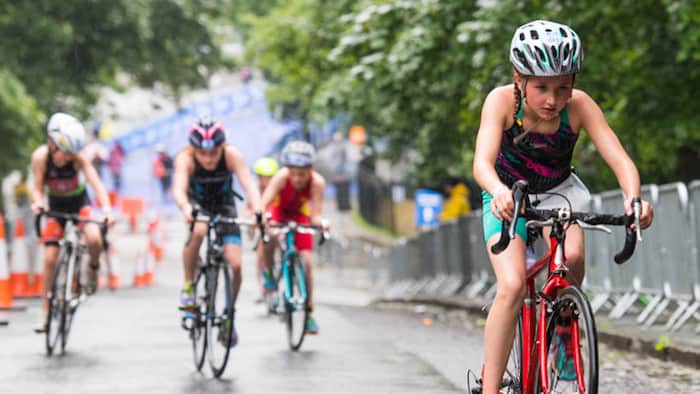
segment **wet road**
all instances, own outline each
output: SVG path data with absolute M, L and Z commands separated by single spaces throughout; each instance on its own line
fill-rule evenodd
M 32 334 L 31 329 L 39 313 L 39 301 L 30 301 L 28 311 L 9 315 L 11 324 L 0 331 L 0 393 L 105 393 L 126 392 L 179 393 L 217 392 L 236 393 L 346 393 L 359 392 L 382 393 L 451 393 L 460 391 L 428 362 L 395 344 L 391 338 L 376 333 L 391 331 L 393 324 L 374 324 L 372 320 L 356 312 L 371 300 L 368 294 L 332 285 L 331 275 L 319 274 L 321 284 L 316 315 L 321 327 L 320 336 L 307 337 L 299 353 L 290 351 L 287 345 L 285 328 L 278 318 L 267 316 L 262 306 L 254 303 L 256 288 L 253 282 L 253 255 L 247 251 L 245 258 L 247 280 L 241 295 L 236 319 L 240 342 L 234 350 L 222 379 L 216 381 L 205 368 L 204 374 L 195 373 L 192 361 L 191 346 L 185 332 L 180 327 L 180 313 L 176 310 L 181 271 L 177 256 L 185 232 L 171 235 L 168 258 L 158 270 L 156 286 L 142 289 L 127 288 L 112 292 L 103 288 L 78 309 L 65 356 L 45 357 L 44 336 Z M 124 258 L 140 246 L 140 240 L 117 241 Z M 122 261 L 122 272 L 130 272 L 127 261 Z
M 367 307 L 374 294 L 348 284 L 357 282 L 355 276 L 341 275 L 333 268 L 318 269 L 317 318 L 321 328 L 320 336 L 307 337 L 299 353 L 290 351 L 287 346 L 285 328 L 278 318 L 267 316 L 262 306 L 253 302 L 256 294 L 252 253 L 246 252 L 244 259 L 244 285 L 238 306 L 237 321 L 240 343 L 234 350 L 222 380 L 213 379 L 206 366 L 203 375 L 194 371 L 190 342 L 180 326 L 180 315 L 176 307 L 181 278 L 181 266 L 178 258 L 184 233 L 179 225 L 171 226 L 166 260 L 159 268 L 155 286 L 143 289 L 123 288 L 116 292 L 103 289 L 80 307 L 65 356 L 46 357 L 43 336 L 33 335 L 31 328 L 38 315 L 38 301 L 30 301 L 28 311 L 1 314 L 0 319 L 9 318 L 10 326 L 0 328 L 0 393 L 244 393 L 464 393 L 465 372 L 469 368 L 479 371 L 482 353 L 482 321 L 463 312 L 392 304 Z M 634 354 L 616 352 L 601 346 L 601 393 L 691 393 L 700 391 L 700 371 Z M 129 282 L 128 274 L 134 271 L 130 264 L 143 246 L 143 240 L 136 237 L 123 237 L 116 242 L 122 257 L 122 282 Z

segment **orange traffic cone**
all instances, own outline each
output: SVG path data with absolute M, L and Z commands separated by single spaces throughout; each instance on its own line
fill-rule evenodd
M 10 277 L 7 261 L 7 247 L 5 237 L 4 221 L 2 216 L 0 214 L 0 309 L 8 309 L 12 308 L 13 301 Z
M 157 262 L 163 261 L 162 260 L 164 252 L 163 247 L 163 233 L 161 229 L 160 222 L 160 218 L 157 214 L 149 220 L 148 224 L 147 229 L 149 240 L 149 250 Z
M 133 286 L 137 288 L 144 287 L 145 285 L 145 260 L 143 254 L 136 259 L 135 273 L 134 276 Z
M 114 290 L 120 288 L 119 269 L 120 269 L 119 258 L 114 245 L 112 245 L 109 250 L 108 255 L 109 253 L 108 265 L 108 276 L 107 285 L 110 289 Z
M 28 261 L 28 255 L 27 246 L 25 242 L 25 238 L 24 223 L 22 217 L 16 220 L 14 235 L 11 246 L 11 268 L 10 279 L 12 283 L 13 297 L 31 297 L 31 288 L 29 284 Z
M 149 286 L 153 284 L 154 280 L 154 275 L 155 261 L 153 255 L 150 253 L 146 253 L 144 264 L 144 271 L 143 280 L 144 286 Z

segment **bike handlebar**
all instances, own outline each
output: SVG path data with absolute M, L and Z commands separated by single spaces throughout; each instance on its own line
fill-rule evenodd
M 190 224 L 188 241 L 185 243 L 189 243 L 194 227 L 195 223 L 199 222 L 202 223 L 212 223 L 212 225 L 219 223 L 235 224 L 241 226 L 257 226 L 260 233 L 262 241 L 266 244 L 269 240 L 269 238 L 265 231 L 262 219 L 262 213 L 256 212 L 256 219 L 252 220 L 240 218 L 227 217 L 219 214 L 212 215 L 204 210 L 200 207 L 193 207 L 192 212 L 192 216 L 193 220 Z
M 269 224 L 269 228 L 276 230 L 275 233 L 285 233 L 291 231 L 295 231 L 300 233 L 313 234 L 320 233 L 319 246 L 323 244 L 326 240 L 330 239 L 330 234 L 326 226 L 320 225 L 322 226 L 314 225 L 302 224 L 292 221 L 285 223 L 275 223 Z
M 639 227 L 639 216 L 641 212 L 641 201 L 639 197 L 634 197 L 632 201 L 634 214 L 628 215 L 621 215 L 601 214 L 589 212 L 571 212 L 568 208 L 560 209 L 536 209 L 528 207 L 523 209 L 527 195 L 527 181 L 519 180 L 513 186 L 514 214 L 513 221 L 503 220 L 502 230 L 500 240 L 490 248 L 493 254 L 499 254 L 507 248 L 511 239 L 515 239 L 515 226 L 518 219 L 523 217 L 531 221 L 553 222 L 566 223 L 579 222 L 591 225 L 610 225 L 625 226 L 625 242 L 622 250 L 614 256 L 614 261 L 618 264 L 622 264 L 631 257 L 635 249 Z M 637 231 L 632 229 L 631 224 L 637 224 Z
M 104 241 L 108 230 L 108 219 L 106 218 L 99 220 L 83 217 L 75 214 L 53 211 L 47 211 L 42 208 L 35 217 L 35 230 L 37 238 L 41 238 L 41 229 L 40 225 L 42 216 L 46 216 L 59 219 L 63 219 L 71 221 L 75 223 L 79 222 L 84 223 L 94 223 L 100 226 L 101 237 Z M 107 242 L 104 242 L 106 250 Z

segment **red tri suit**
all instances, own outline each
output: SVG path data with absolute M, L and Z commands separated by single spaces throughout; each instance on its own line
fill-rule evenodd
M 313 173 L 306 186 L 300 190 L 296 190 L 288 179 L 282 189 L 271 203 L 267 210 L 270 213 L 272 222 L 283 223 L 290 221 L 294 221 L 300 224 L 308 225 L 311 223 L 309 203 L 311 192 L 311 188 L 313 181 Z M 298 251 L 309 251 L 313 249 L 313 235 L 305 233 L 297 233 L 295 236 L 295 245 Z

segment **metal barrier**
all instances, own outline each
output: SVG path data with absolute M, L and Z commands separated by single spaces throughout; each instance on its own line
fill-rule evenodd
M 624 244 L 624 229 L 614 226 L 612 234 L 597 232 L 586 232 L 586 276 L 583 287 L 590 296 L 594 311 L 606 313 L 609 318 L 616 319 L 630 316 L 645 327 L 658 326 L 665 330 L 678 330 L 692 319 L 700 319 L 700 179 L 686 186 L 682 183 L 642 186 L 642 197 L 653 205 L 655 212 L 654 225 L 642 233 L 643 239 L 631 260 L 622 265 L 613 264 L 613 256 Z M 417 295 L 443 297 L 448 296 L 487 299 L 495 292 L 495 281 L 484 241 L 481 211 L 477 210 L 453 222 L 446 223 L 435 229 L 398 242 L 390 248 L 379 248 L 366 243 L 336 240 L 326 259 L 342 266 L 365 259 L 372 261 L 367 266 L 370 271 L 371 282 L 376 286 L 383 286 L 386 297 L 403 298 Z M 592 196 L 590 207 L 592 211 L 619 214 L 625 205 L 621 190 L 614 190 Z

